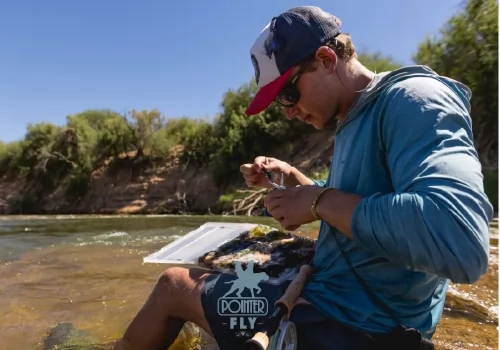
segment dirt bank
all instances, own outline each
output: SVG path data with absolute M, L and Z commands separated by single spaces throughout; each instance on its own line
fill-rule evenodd
M 176 146 L 170 156 L 160 161 L 138 162 L 130 154 L 116 161 L 106 161 L 103 166 L 93 171 L 86 194 L 82 197 L 70 200 L 65 196 L 66 180 L 56 185 L 52 191 L 45 191 L 36 180 L 28 181 L 21 178 L 12 179 L 0 178 L 0 214 L 76 214 L 161 213 L 165 214 L 190 213 L 194 214 L 219 213 L 221 209 L 218 202 L 220 196 L 244 185 L 240 177 L 223 188 L 216 186 L 208 164 L 201 167 L 180 165 L 179 158 L 182 152 L 182 146 Z M 292 149 L 282 149 L 274 150 L 273 155 L 292 164 L 306 174 L 330 164 L 330 158 L 333 147 L 334 135 L 332 131 L 320 131 L 295 142 Z

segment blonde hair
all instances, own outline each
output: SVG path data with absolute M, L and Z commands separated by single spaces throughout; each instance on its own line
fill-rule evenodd
M 352 59 L 356 59 L 357 55 L 351 38 L 348 33 L 340 33 L 335 39 L 325 45 L 329 47 L 337 54 L 337 56 L 341 59 L 346 62 L 350 61 Z M 336 23 L 339 28 L 341 28 L 341 21 L 338 17 L 333 16 Z
M 345 62 L 358 58 L 353 44 L 350 35 L 345 33 L 341 33 L 332 41 L 326 44 L 326 46 L 330 47 L 336 54 L 339 58 Z

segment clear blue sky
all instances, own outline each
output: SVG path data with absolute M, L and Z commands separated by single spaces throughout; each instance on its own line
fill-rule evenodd
M 407 1 L 385 0 L 371 1 L 365 0 L 300 2 L 293 0 L 204 0 L 13 0 L 2 2 L 0 14 L 0 140 L 11 141 L 23 137 L 28 123 L 47 121 L 60 125 L 64 124 L 68 115 L 92 108 L 109 108 L 122 113 L 132 108 L 141 109 L 158 108 L 168 117 L 186 116 L 211 118 L 220 111 L 220 104 L 223 94 L 230 88 L 237 88 L 252 77 L 253 69 L 249 57 L 249 48 L 261 30 L 274 16 L 291 7 L 302 5 L 316 5 L 338 16 L 343 24 L 342 29 L 351 34 L 357 50 L 370 52 L 379 51 L 404 64 L 410 64 L 418 43 L 428 35 L 436 34 L 447 19 L 458 10 L 460 0 L 431 0 Z

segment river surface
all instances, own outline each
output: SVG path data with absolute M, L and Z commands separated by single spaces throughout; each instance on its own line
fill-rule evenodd
M 144 302 L 165 266 L 154 264 L 143 264 L 143 258 L 206 222 L 243 222 L 260 223 L 278 227 L 271 219 L 263 217 L 181 216 L 102 217 L 90 216 L 56 216 L 46 217 L 37 216 L 33 217 L 0 217 L 0 350 L 18 350 L 42 349 L 49 328 L 60 323 L 66 323 L 96 339 L 102 344 L 110 344 L 121 335 Z M 468 286 L 452 285 L 448 294 L 446 309 L 434 339 L 438 349 L 498 349 L 498 227 L 496 223 L 492 225 L 492 246 L 489 270 L 476 284 Z M 298 232 L 310 236 L 317 235 L 318 225 L 303 226 Z M 179 339 L 177 350 L 184 349 Z

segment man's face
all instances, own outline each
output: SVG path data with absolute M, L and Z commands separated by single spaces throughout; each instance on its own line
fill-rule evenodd
M 324 57 L 316 60 L 313 64 L 300 65 L 295 67 L 290 77 L 291 84 L 287 88 L 293 90 L 285 93 L 282 90 L 282 96 L 293 96 L 293 91 L 295 88 L 300 97 L 294 106 L 287 106 L 282 104 L 286 117 L 291 120 L 297 118 L 305 123 L 313 126 L 317 129 L 323 129 L 328 122 L 338 114 L 338 102 L 340 97 L 336 92 L 340 92 L 334 72 L 333 60 Z M 281 98 L 278 97 L 277 102 L 280 103 Z

